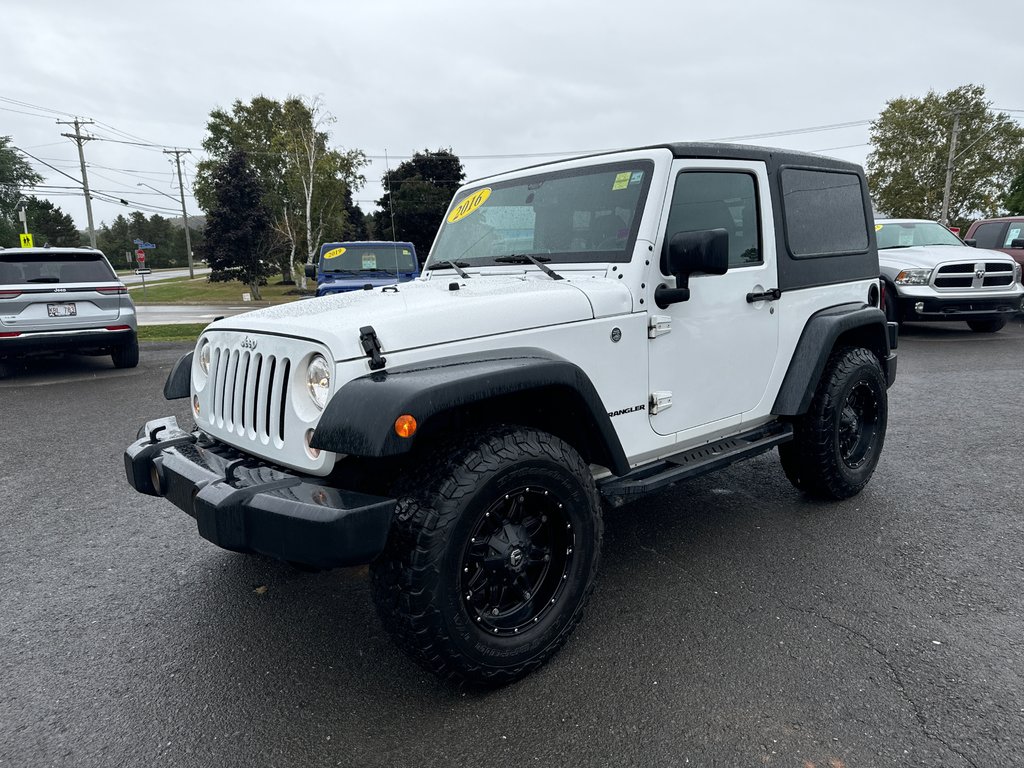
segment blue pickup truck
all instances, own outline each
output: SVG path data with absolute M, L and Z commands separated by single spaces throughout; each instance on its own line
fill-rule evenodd
M 325 243 L 321 248 L 318 264 L 306 266 L 306 276 L 317 280 L 316 297 L 362 289 L 367 285 L 376 287 L 412 280 L 420 275 L 420 267 L 413 244 L 409 242 L 379 241 Z

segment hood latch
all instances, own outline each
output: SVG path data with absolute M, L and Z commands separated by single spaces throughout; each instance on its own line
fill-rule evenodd
M 384 368 L 386 364 L 386 358 L 381 355 L 382 347 L 375 331 L 371 325 L 360 328 L 360 342 L 365 353 L 370 359 L 369 364 L 370 370 L 378 370 Z

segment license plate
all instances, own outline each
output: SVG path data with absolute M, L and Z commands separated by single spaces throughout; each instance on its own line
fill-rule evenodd
M 58 304 L 47 304 L 48 316 L 53 317 L 58 317 L 77 316 L 77 308 L 75 303 L 62 303 Z

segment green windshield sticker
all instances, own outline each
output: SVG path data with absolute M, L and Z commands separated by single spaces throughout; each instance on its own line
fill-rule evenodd
M 410 255 L 411 253 L 409 249 L 402 249 L 402 254 L 405 255 Z
M 618 173 L 615 177 L 612 188 L 613 191 L 627 188 L 630 182 L 631 172 L 627 171 L 626 172 Z
M 637 184 L 642 182 L 643 176 L 643 171 L 637 171 L 632 173 L 630 180 L 630 184 Z

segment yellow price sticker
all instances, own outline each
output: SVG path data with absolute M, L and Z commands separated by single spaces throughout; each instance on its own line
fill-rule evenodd
M 882 229 L 884 225 L 882 224 L 876 224 L 875 226 L 875 230 L 876 232 L 881 230 Z
M 473 213 L 481 207 L 487 200 L 491 193 L 491 188 L 484 188 L 465 198 L 456 205 L 447 218 L 447 223 L 455 223 L 465 218 Z
M 345 253 L 347 249 L 343 247 L 339 247 L 326 252 L 323 256 L 324 259 L 332 259 L 340 256 Z
M 33 248 L 33 235 L 29 233 L 21 233 L 20 238 L 21 248 Z
M 612 189 L 613 191 L 628 188 L 632 174 L 629 170 L 625 172 L 618 173 L 615 177 Z

